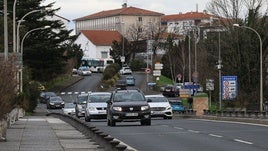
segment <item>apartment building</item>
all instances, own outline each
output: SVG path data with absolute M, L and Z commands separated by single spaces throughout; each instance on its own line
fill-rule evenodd
M 139 32 L 148 32 L 148 28 L 150 27 L 150 24 L 158 24 L 160 27 L 161 18 L 164 14 L 148 10 L 138 8 L 134 7 L 128 7 L 126 3 L 124 3 L 121 8 L 117 9 L 102 11 L 97 13 L 74 19 L 75 25 L 75 30 L 77 35 L 81 30 L 105 30 L 118 31 L 123 35 L 130 40 L 131 40 L 131 38 L 128 34 L 130 30 L 130 28 L 135 27 L 136 27 Z

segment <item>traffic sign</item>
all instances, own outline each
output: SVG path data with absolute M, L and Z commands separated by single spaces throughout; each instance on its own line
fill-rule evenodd
M 148 68 L 145 69 L 146 74 L 148 74 L 152 71 Z
M 163 69 L 163 64 L 157 63 L 155 65 L 155 69 L 159 70 Z
M 153 70 L 153 76 L 161 76 L 161 70 Z

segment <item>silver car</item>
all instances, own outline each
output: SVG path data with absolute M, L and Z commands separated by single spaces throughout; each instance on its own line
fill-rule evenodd
M 79 117 L 84 117 L 85 115 L 85 109 L 86 103 L 88 99 L 88 95 L 90 94 L 85 93 L 83 94 L 79 94 L 77 97 L 77 98 L 74 103 L 75 105 L 75 111 L 76 117 L 81 118 Z
M 86 105 L 85 117 L 85 121 L 90 122 L 92 118 L 93 119 L 106 119 L 107 114 L 106 111 L 107 106 L 107 102 L 109 99 L 111 95 L 111 93 L 109 92 L 93 92 L 89 94 L 88 99 Z
M 151 109 L 151 117 L 163 117 L 165 119 L 172 119 L 173 115 L 172 107 L 171 106 L 167 98 L 164 96 L 160 94 L 158 95 L 145 95 L 146 98 Z

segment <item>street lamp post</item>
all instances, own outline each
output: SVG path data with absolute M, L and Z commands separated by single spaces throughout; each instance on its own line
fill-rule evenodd
M 14 0 L 13 7 L 13 52 L 16 52 L 16 6 L 17 0 Z
M 23 37 L 21 43 L 21 47 L 20 45 L 21 50 L 20 53 L 21 51 L 21 56 L 22 66 L 23 68 L 23 46 L 25 38 L 32 32 L 34 32 L 34 31 L 43 29 L 50 28 L 50 26 L 43 26 L 45 27 L 41 27 L 33 29 L 27 32 Z M 23 72 L 21 69 L 20 73 L 21 71 L 20 76 L 20 92 L 22 92 L 23 88 Z
M 245 28 L 248 29 L 252 31 L 258 36 L 260 45 L 260 112 L 264 111 L 263 110 L 263 82 L 262 67 L 262 40 L 258 32 L 254 29 L 250 27 L 246 26 L 241 26 L 238 24 L 233 24 L 234 28 L 235 27 Z
M 31 14 L 37 12 L 41 12 L 45 10 L 41 9 L 42 10 L 33 10 L 25 14 L 18 22 L 16 36 L 17 44 L 16 42 L 17 52 L 19 52 L 20 46 L 20 45 L 19 30 L 21 22 L 23 21 L 25 17 Z

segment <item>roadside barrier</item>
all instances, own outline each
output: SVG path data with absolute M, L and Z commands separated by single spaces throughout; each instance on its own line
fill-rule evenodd
M 268 111 L 258 112 L 260 111 L 250 111 L 252 110 L 246 111 L 238 111 L 232 110 L 234 111 L 226 110 L 221 111 L 211 110 L 202 110 L 204 111 L 204 115 L 210 116 L 225 117 L 231 117 L 248 118 L 263 119 L 267 119 L 268 117 Z
M 95 141 L 102 147 L 105 149 L 103 150 L 116 151 L 131 151 L 131 150 L 126 148 L 128 147 L 108 134 L 104 133 L 94 126 L 91 126 L 90 123 L 83 121 L 73 116 L 71 116 L 61 113 L 48 113 L 47 116 L 51 116 L 56 117 L 68 123 L 74 127 L 85 135 L 91 138 Z

